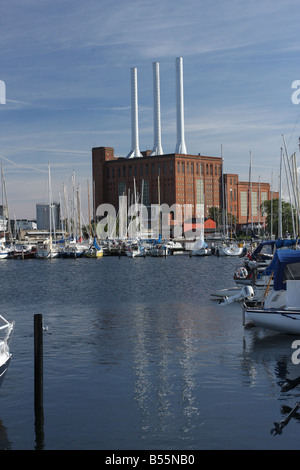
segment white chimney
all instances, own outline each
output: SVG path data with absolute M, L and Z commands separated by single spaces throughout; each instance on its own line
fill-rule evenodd
M 154 111 L 154 146 L 151 155 L 162 155 L 163 151 L 161 143 L 161 127 L 160 104 L 160 87 L 159 66 L 159 62 L 153 62 L 153 85 Z
M 184 110 L 183 87 L 183 61 L 182 57 L 176 57 L 176 87 L 177 109 L 177 142 L 176 146 L 175 153 L 183 154 L 187 153 L 186 149 L 184 131 Z
M 131 152 L 127 156 L 127 158 L 143 157 L 139 149 L 139 141 L 138 118 L 138 101 L 137 78 L 137 68 L 131 68 L 131 123 L 132 141 L 132 145 Z

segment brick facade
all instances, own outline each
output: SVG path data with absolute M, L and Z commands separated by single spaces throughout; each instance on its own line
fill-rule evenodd
M 257 209 L 259 200 L 270 199 L 271 195 L 269 183 L 252 183 L 252 220 L 249 211 L 249 183 L 240 182 L 237 174 L 224 174 L 224 186 L 222 186 L 222 158 L 198 155 L 168 154 L 157 156 L 150 156 L 150 151 L 142 152 L 144 158 L 114 158 L 114 149 L 110 147 L 98 147 L 92 149 L 93 192 L 94 210 L 94 216 L 98 206 L 105 203 L 111 204 L 118 210 L 119 196 L 126 194 L 129 204 L 134 203 L 135 194 L 138 194 L 139 201 L 148 206 L 159 203 L 159 187 L 160 189 L 160 203 L 172 206 L 173 204 L 190 205 L 192 217 L 196 217 L 195 208 L 197 203 L 204 203 L 205 211 L 205 217 L 208 217 L 208 211 L 211 206 L 222 207 L 222 196 L 224 192 L 227 207 L 227 211 L 233 214 L 241 224 L 253 222 L 263 222 L 263 218 Z

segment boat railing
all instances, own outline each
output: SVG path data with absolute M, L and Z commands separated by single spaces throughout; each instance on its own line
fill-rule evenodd
M 3 336 L 1 339 L 1 344 L 3 341 L 6 345 L 14 327 L 14 322 L 9 322 L 1 315 L 0 314 L 0 318 L 4 323 L 4 325 L 0 326 L 0 331 L 2 331 L 3 330 L 5 334 Z

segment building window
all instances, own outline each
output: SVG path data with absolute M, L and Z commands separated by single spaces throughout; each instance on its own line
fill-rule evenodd
M 267 192 L 262 192 L 261 195 L 261 204 L 263 204 L 266 200 L 267 202 L 268 197 L 267 199 Z M 266 214 L 266 213 L 263 209 L 262 214 L 264 217 Z
M 178 162 L 177 165 L 177 172 L 180 173 L 180 162 Z
M 182 172 L 184 175 L 185 171 L 184 162 L 182 162 Z
M 187 167 L 187 173 L 189 173 L 189 165 L 188 161 L 186 165 Z
M 149 186 L 149 182 L 148 180 L 144 180 L 143 191 L 143 205 L 148 206 L 150 205 Z
M 196 204 L 203 204 L 204 202 L 204 189 L 203 180 L 201 179 L 197 179 L 196 182 Z
M 252 214 L 253 216 L 257 216 L 257 202 L 258 204 L 257 192 L 253 192 L 252 190 L 251 206 L 252 208 Z
M 241 216 L 247 216 L 247 192 L 245 191 L 241 191 L 240 195 L 241 203 Z
M 126 168 L 127 167 L 123 166 L 123 177 L 126 177 Z
M 122 196 L 125 195 L 126 191 L 126 183 L 124 182 L 119 182 L 118 185 L 118 196 Z
M 121 177 L 121 167 L 118 167 L 118 176 Z
M 128 171 L 128 176 L 131 177 L 132 175 L 132 168 L 133 167 L 129 166 Z
M 147 162 L 146 167 L 146 175 L 150 174 L 149 173 L 149 167 Z

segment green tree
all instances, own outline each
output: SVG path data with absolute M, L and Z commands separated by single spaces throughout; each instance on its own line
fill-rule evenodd
M 273 202 L 270 200 L 263 202 L 261 206 L 262 213 L 266 213 L 266 232 L 274 234 L 277 239 L 278 237 L 278 231 L 279 209 L 279 199 L 274 199 Z M 285 237 L 287 233 L 293 236 L 293 228 L 292 211 L 294 216 L 295 224 L 295 228 L 297 231 L 297 224 L 295 214 L 295 209 L 289 202 L 282 201 L 282 236 Z

